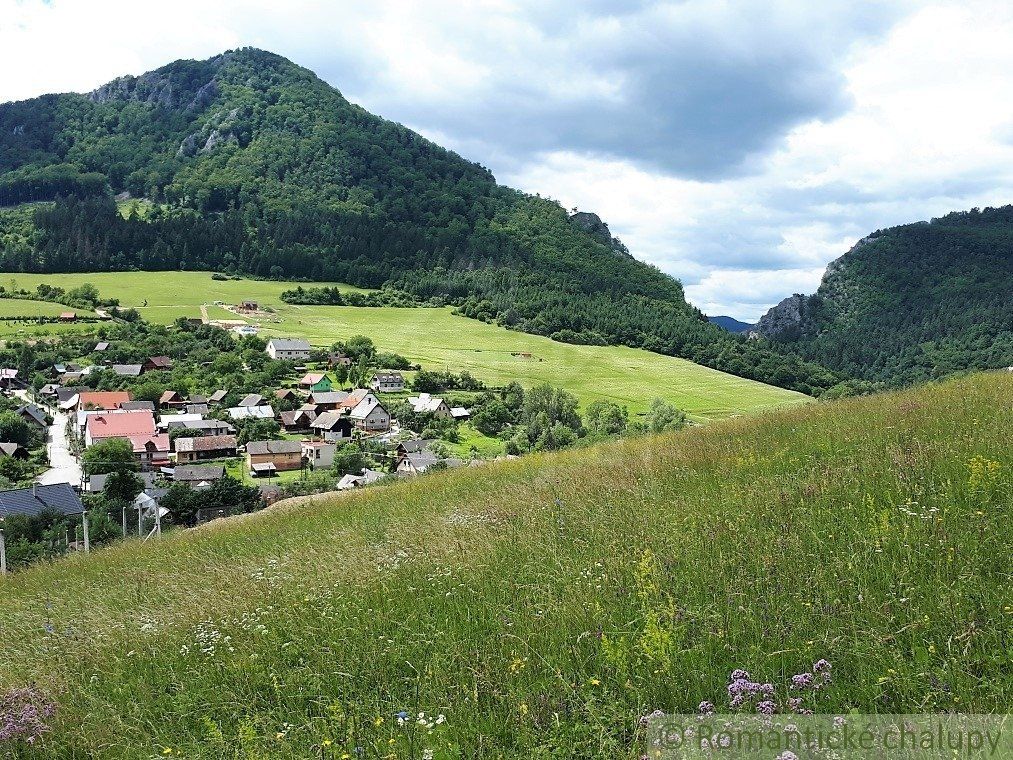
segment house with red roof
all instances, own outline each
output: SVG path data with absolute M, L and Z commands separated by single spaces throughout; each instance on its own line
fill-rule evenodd
M 102 413 L 94 413 L 87 416 L 85 426 L 85 445 L 90 446 L 97 442 L 110 438 L 124 438 L 129 439 L 133 436 L 155 436 L 157 431 L 153 414 L 149 411 L 110 411 Z

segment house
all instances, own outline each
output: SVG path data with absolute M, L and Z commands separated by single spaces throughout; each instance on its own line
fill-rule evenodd
M 76 321 L 76 313 L 72 311 L 66 311 L 60 313 L 59 318 L 60 321 L 69 322 Z
M 377 432 L 390 430 L 390 414 L 375 397 L 370 396 L 365 399 L 349 412 L 349 418 L 356 427 L 369 432 Z
M 177 391 L 171 390 L 165 390 L 159 398 L 159 407 L 168 407 L 181 405 L 183 402 L 183 398 Z
M 101 411 L 87 415 L 85 425 L 85 446 L 91 446 L 100 441 L 110 438 L 129 438 L 133 436 L 153 436 L 157 433 L 154 418 L 150 412 L 144 411 L 115 411 L 109 412 Z M 168 452 L 168 445 L 164 450 Z
M 142 374 L 143 368 L 141 364 L 114 364 L 110 366 L 112 370 L 117 376 L 124 377 L 138 377 Z
M 273 408 L 267 405 L 261 406 L 243 406 L 230 408 L 226 411 L 233 420 L 249 419 L 253 418 L 258 419 L 273 419 L 275 415 Z
M 330 391 L 328 392 L 319 392 L 311 393 L 308 399 L 308 404 L 313 406 L 319 412 L 331 410 L 337 410 L 344 402 L 348 398 L 349 394 L 344 391 Z
M 210 408 L 207 403 L 199 403 L 187 402 L 183 407 L 184 413 L 189 414 L 194 414 L 202 416 L 209 414 Z
M 257 311 L 259 307 L 258 302 L 249 300 L 244 300 L 240 305 L 239 309 L 242 311 L 249 311 L 253 312 Z
M 209 398 L 203 395 L 199 394 L 193 394 L 187 398 L 186 404 L 204 404 L 206 405 L 210 403 Z
M 302 441 L 302 457 L 312 469 L 325 469 L 333 466 L 334 456 L 337 448 L 337 444 L 321 441 Z
M 442 398 L 433 397 L 427 393 L 420 393 L 418 397 L 409 397 L 408 400 L 416 414 L 432 414 L 434 417 L 442 419 L 452 419 L 451 409 Z
M 39 394 L 48 398 L 54 398 L 58 396 L 58 391 L 61 386 L 56 383 L 48 383 L 39 388 Z
M 312 420 L 310 427 L 315 433 L 326 441 L 333 441 L 351 438 L 353 424 L 350 418 L 343 412 L 331 410 L 322 413 Z
M 440 460 L 430 449 L 423 449 L 415 452 L 408 452 L 399 462 L 396 469 L 397 473 L 408 474 L 420 474 L 425 472 Z
M 213 482 L 224 478 L 226 473 L 224 465 L 178 465 L 174 468 L 172 477 L 173 481 L 191 486 L 193 488 L 207 488 Z
M 142 372 L 161 371 L 168 371 L 172 369 L 173 365 L 173 360 L 167 356 L 151 356 L 142 364 Z
M 109 342 L 103 341 L 97 343 L 93 350 L 95 352 L 105 352 L 109 347 Z
M 295 401 L 298 397 L 294 390 L 285 388 L 287 389 L 279 389 L 274 392 L 276 398 L 281 401 Z
M 224 400 L 228 393 L 223 389 L 219 389 L 210 395 L 207 402 L 211 405 L 220 405 Z
M 199 415 L 174 413 L 172 414 L 164 414 L 159 417 L 158 422 L 159 429 L 170 430 L 175 427 L 179 427 L 189 423 L 199 422 L 204 419 Z
M 29 458 L 29 451 L 19 444 L 12 442 L 0 442 L 0 458 L 12 457 L 18 459 L 24 460 Z M 332 460 L 333 462 L 333 453 Z
M 155 486 L 156 479 L 159 475 L 159 473 L 148 471 L 147 472 L 133 473 L 142 481 L 143 487 L 143 492 L 145 493 L 156 501 L 160 501 L 167 491 L 164 487 Z M 85 491 L 89 493 L 101 493 L 104 489 L 109 475 L 105 474 L 88 475 L 83 487 Z
M 44 429 L 48 428 L 47 414 L 40 408 L 32 404 L 28 404 L 20 407 L 16 410 L 16 414 L 27 422 L 39 428 Z
M 175 440 L 176 461 L 180 464 L 189 463 L 202 460 L 237 456 L 237 438 L 233 435 L 215 436 L 180 437 Z
M 84 507 L 79 497 L 69 483 L 59 483 L 48 485 L 34 484 L 31 488 L 15 489 L 0 491 L 0 520 L 15 515 L 23 515 L 35 517 L 46 511 L 55 511 L 71 517 L 84 513 Z
M 397 372 L 389 372 L 385 373 L 376 373 L 373 377 L 371 383 L 371 388 L 376 391 L 383 392 L 402 392 L 405 388 L 405 381 L 403 376 Z
M 150 470 L 164 466 L 169 463 L 169 453 L 171 444 L 169 436 L 163 433 L 151 435 L 147 434 L 123 436 L 131 442 L 134 454 L 141 466 L 141 470 Z
M 281 360 L 303 361 L 308 359 L 310 355 L 310 345 L 305 339 L 297 338 L 273 338 L 267 343 L 266 351 L 272 359 Z
M 252 476 L 271 475 L 277 472 L 301 469 L 302 465 L 302 445 L 300 441 L 284 440 L 270 440 L 266 441 L 253 441 L 246 444 L 247 465 Z
M 285 429 L 290 432 L 310 429 L 310 426 L 317 416 L 315 411 L 299 409 L 291 411 L 284 411 L 279 414 L 280 422 Z
M 311 373 L 306 373 L 299 383 L 300 387 L 311 392 L 328 392 L 332 390 L 332 382 L 326 374 L 322 373 Z
M 242 398 L 237 404 L 238 407 L 255 407 L 263 405 L 264 398 L 261 394 L 251 393 Z
M 0 371 L 0 387 L 6 389 L 17 384 L 18 370 L 10 368 L 2 368 Z
M 139 400 L 134 401 L 123 402 L 119 408 L 125 411 L 149 411 L 154 413 L 156 409 L 155 402 Z
M 428 449 L 435 441 L 435 439 L 416 439 L 399 442 L 394 451 L 394 469 L 396 469 L 403 459 L 410 453 L 416 453 Z
M 245 324 L 232 327 L 232 331 L 241 337 L 254 336 L 259 333 L 259 327 L 254 325 Z
M 367 468 L 363 470 L 362 475 L 345 474 L 339 481 L 337 485 L 337 490 L 348 490 L 377 482 L 387 475 L 382 472 L 371 470 Z
M 454 407 L 450 409 L 452 418 L 456 421 L 464 421 L 470 418 L 470 411 L 463 407 Z
M 328 356 L 328 368 L 333 369 L 340 366 L 350 367 L 353 363 L 352 359 L 343 353 L 330 353 Z
M 359 388 L 348 393 L 344 399 L 339 405 L 339 409 L 343 408 L 349 410 L 353 409 L 363 402 L 369 400 L 376 401 L 377 399 L 371 390 Z
M 159 428 L 170 432 L 174 430 L 183 430 L 192 431 L 195 437 L 200 435 L 215 436 L 234 435 L 237 429 L 228 422 L 215 419 L 190 419 L 190 415 L 176 415 L 185 419 L 180 420 L 174 419 L 173 415 L 163 415 L 159 422 Z

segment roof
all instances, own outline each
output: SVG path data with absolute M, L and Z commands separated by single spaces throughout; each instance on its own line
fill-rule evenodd
M 8 380 L 15 379 L 18 374 L 18 370 L 9 368 L 0 368 L 0 379 L 4 379 Z
M 204 402 L 200 403 L 191 403 L 189 402 L 184 405 L 185 413 L 205 415 L 209 413 L 210 409 L 208 403 Z
M 180 399 L 180 395 L 177 391 L 171 390 L 165 390 L 161 395 L 159 399 L 159 404 L 164 404 L 172 402 L 176 400 Z
M 187 400 L 188 404 L 205 404 L 209 403 L 209 399 L 205 396 L 200 394 L 194 394 L 189 396 Z
M 102 341 L 97 343 L 93 351 L 101 352 L 106 350 L 110 346 L 109 342 Z
M 130 435 L 125 437 L 130 440 L 134 453 L 143 453 L 148 451 L 152 451 L 162 453 L 168 453 L 170 449 L 170 439 L 167 433 L 161 433 L 153 435 L 144 434 L 140 435 Z
M 404 448 L 405 453 L 422 451 L 427 448 L 433 443 L 435 439 L 416 439 L 412 440 L 406 440 L 398 444 L 398 448 Z
M 109 391 L 105 392 L 95 391 L 80 391 L 78 398 L 78 403 L 81 408 L 88 409 L 99 409 L 110 410 L 118 408 L 121 403 L 132 400 L 129 392 L 123 391 Z
M 297 351 L 310 351 L 310 345 L 307 340 L 299 338 L 273 338 L 269 340 L 268 346 L 273 346 L 276 350 Z
M 470 416 L 470 411 L 463 407 L 453 407 L 450 411 L 452 416 L 455 418 L 462 418 Z
M 408 401 L 412 405 L 414 413 L 429 413 L 436 412 L 444 403 L 443 399 L 438 397 L 433 397 L 427 393 L 423 393 L 416 397 L 409 397 Z
M 309 410 L 284 411 L 280 413 L 281 423 L 286 426 L 292 426 L 301 423 L 310 424 L 316 417 L 316 412 Z
M 295 393 L 292 389 L 282 388 L 284 389 L 279 389 L 274 392 L 275 397 L 279 399 L 284 399 L 295 395 Z
M 155 403 L 150 401 L 137 400 L 135 401 L 129 401 L 121 404 L 120 409 L 130 411 L 148 411 L 155 412 Z
M 122 411 L 108 414 L 97 413 L 87 416 L 86 427 L 92 439 L 99 438 L 141 436 L 155 434 L 155 423 L 153 415 L 147 411 Z
M 229 414 L 234 420 L 250 418 L 273 419 L 274 415 L 274 411 L 272 407 L 268 406 L 241 406 L 228 409 Z
M 261 394 L 251 393 L 241 399 L 237 404 L 238 407 L 253 407 L 260 406 L 265 398 Z
M 130 376 L 128 377 L 140 376 L 143 368 L 140 364 L 115 364 L 111 366 L 114 373 L 120 376 Z
M 47 426 L 46 415 L 44 411 L 35 405 L 28 404 L 20 407 L 16 410 L 18 415 L 27 415 L 35 421 L 35 423 L 43 427 Z
M 221 479 L 225 477 L 225 465 L 177 465 L 173 472 L 173 480 L 191 482 L 209 481 Z
M 248 454 L 257 455 L 301 453 L 302 449 L 301 442 L 292 440 L 267 440 L 263 441 L 253 441 L 246 444 L 246 450 Z
M 84 507 L 80 499 L 68 482 L 46 485 L 37 485 L 31 488 L 0 491 L 0 516 L 20 515 L 36 516 L 47 509 L 58 511 L 65 515 L 76 515 L 84 513 Z
M 328 392 L 312 392 L 309 398 L 313 404 L 341 404 L 348 398 L 349 394 L 344 391 L 330 391 Z
M 402 376 L 400 372 L 387 372 L 383 373 L 375 373 L 373 380 L 380 382 L 393 383 L 404 382 L 403 374 Z
M 176 439 L 175 444 L 175 450 L 178 452 L 189 452 L 216 451 L 237 448 L 237 440 L 235 436 L 231 435 L 217 435 L 213 436 L 181 437 Z
M 427 449 L 416 452 L 410 452 L 406 454 L 406 458 L 410 463 L 414 469 L 420 472 L 424 471 L 433 465 L 438 461 L 438 457 L 432 452 Z
M 255 463 L 251 464 L 251 469 L 255 472 L 274 472 L 276 468 L 273 462 L 263 462 L 259 463 Z
M 327 411 L 317 416 L 311 423 L 312 428 L 324 430 L 332 430 L 339 421 L 346 418 L 342 412 L 332 411 Z
M 169 430 L 175 429 L 198 430 L 223 430 L 227 433 L 235 433 L 235 427 L 228 422 L 215 419 L 190 419 L 174 420 L 171 415 L 163 415 L 160 419 L 160 426 L 164 426 Z
M 104 490 L 108 474 L 98 474 L 88 476 L 87 489 L 90 492 L 96 493 Z M 154 484 L 156 473 L 152 472 L 137 472 L 132 474 L 142 480 L 145 490 L 151 489 Z
M 212 393 L 208 400 L 212 403 L 218 403 L 222 401 L 228 393 L 224 389 L 220 389 Z
M 157 367 L 167 369 L 172 367 L 173 363 L 172 359 L 170 357 L 162 355 L 163 356 L 155 356 L 149 357 L 146 363 L 151 364 Z
M 321 381 L 326 377 L 326 373 L 306 373 L 299 382 L 300 385 L 313 385 Z
M 62 319 L 72 319 L 76 318 L 76 313 L 73 311 L 66 311 L 60 313 L 59 317 Z
M 364 400 L 351 410 L 350 417 L 354 419 L 364 419 L 375 410 L 379 409 L 385 412 L 385 408 L 381 405 L 379 401 L 374 398 L 369 398 Z
M 27 450 L 22 446 L 14 442 L 0 442 L 0 454 L 7 456 L 14 456 L 20 452 L 25 452 L 27 455 Z
M 372 395 L 372 390 L 368 389 L 359 388 L 348 393 L 345 399 L 341 402 L 341 406 L 349 409 L 353 409 L 361 403 L 366 398 Z
M 203 417 L 198 414 L 177 413 L 175 414 L 163 414 L 159 416 L 158 423 L 159 427 L 163 427 L 170 428 L 174 425 L 183 425 L 187 423 L 203 421 Z

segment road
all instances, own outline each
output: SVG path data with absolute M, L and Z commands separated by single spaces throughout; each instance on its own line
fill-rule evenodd
M 37 478 L 40 484 L 46 485 L 66 482 L 78 487 L 81 483 L 82 472 L 80 465 L 71 453 L 66 432 L 68 420 L 68 415 L 61 411 L 52 412 L 54 424 L 48 428 L 46 445 L 50 468 Z M 26 391 L 16 391 L 15 394 L 27 403 L 32 403 Z

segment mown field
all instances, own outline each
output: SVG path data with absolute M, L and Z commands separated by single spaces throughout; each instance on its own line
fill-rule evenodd
M 73 323 L 37 323 L 20 319 L 36 317 L 58 317 L 61 312 L 73 311 L 80 316 L 94 316 L 94 313 L 86 310 L 72 309 L 60 304 L 31 300 L 11 299 L 0 299 L 0 338 L 26 337 L 52 334 L 85 329 L 94 329 L 95 324 Z M 3 282 L 1 274 L 0 282 Z
M 644 410 L 655 396 L 671 401 L 700 421 L 769 409 L 806 400 L 804 395 L 722 373 L 687 361 L 630 348 L 569 345 L 452 315 L 450 309 L 412 309 L 286 305 L 278 296 L 293 284 L 262 281 L 216 281 L 207 273 L 163 273 L 131 272 L 113 273 L 44 275 L 9 275 L 20 287 L 31 288 L 42 282 L 69 288 L 91 281 L 104 297 L 118 297 L 123 306 L 138 307 L 147 320 L 168 324 L 182 316 L 201 317 L 200 305 L 208 304 L 210 319 L 236 319 L 235 315 L 213 305 L 216 300 L 231 304 L 250 299 L 276 310 L 274 317 L 261 321 L 264 336 L 303 336 L 320 347 L 357 334 L 369 335 L 384 350 L 395 351 L 431 369 L 467 370 L 486 382 L 499 385 L 515 379 L 529 386 L 545 381 L 565 388 L 586 403 L 600 397 L 626 404 L 633 413 Z
M 676 433 L 453 471 L 333 498 L 319 497 L 166 537 L 154 544 L 128 543 L 0 579 L 0 689 L 34 682 L 58 704 L 51 731 L 40 746 L 6 745 L 8 756 L 32 758 L 279 758 L 638 757 L 642 751 L 639 718 L 654 710 L 693 712 L 704 699 L 728 710 L 727 677 L 737 667 L 772 685 L 783 708 L 790 678 L 824 657 L 832 666 L 833 681 L 817 693 L 801 691 L 804 706 L 825 712 L 1008 712 L 1013 701 L 1009 654 L 1013 629 L 1013 447 L 1013 376 L 996 373 L 895 394 L 793 408 Z

